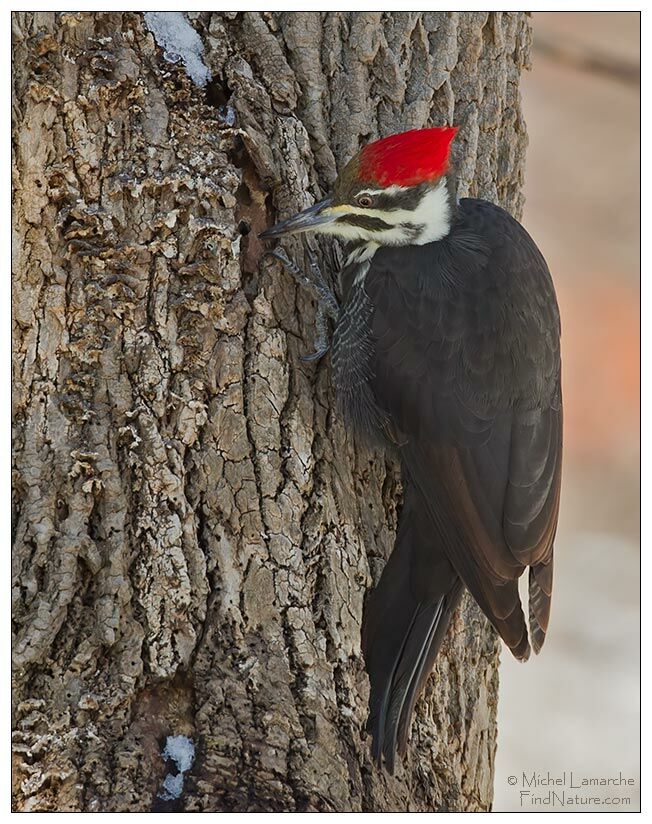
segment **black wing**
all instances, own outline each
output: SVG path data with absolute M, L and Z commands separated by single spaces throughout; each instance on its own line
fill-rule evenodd
M 539 651 L 547 631 L 552 585 L 553 544 L 559 505 L 562 435 L 558 308 L 546 263 L 526 231 L 503 210 L 482 201 L 462 200 L 458 220 L 448 239 L 428 246 L 378 250 L 366 278 L 365 287 L 373 306 L 373 395 L 399 448 L 406 474 L 418 490 L 433 526 L 433 538 L 516 657 L 528 658 L 530 647 L 516 582 L 526 566 L 530 567 L 530 626 L 534 651 Z
M 459 218 L 451 234 L 438 244 L 377 251 L 364 282 L 372 307 L 372 396 L 388 436 L 397 444 L 403 464 L 406 492 L 395 549 L 364 611 L 363 648 L 371 685 L 370 727 L 374 737 L 374 756 L 393 769 L 395 748 L 405 751 L 410 716 L 417 696 L 431 668 L 459 595 L 461 579 L 517 658 L 526 659 L 531 649 L 516 582 L 526 567 L 530 566 L 529 601 L 531 640 L 536 652 L 543 643 L 548 624 L 552 586 L 553 545 L 559 509 L 562 437 L 558 308 L 547 266 L 527 232 L 504 211 L 486 202 L 467 200 L 460 203 Z

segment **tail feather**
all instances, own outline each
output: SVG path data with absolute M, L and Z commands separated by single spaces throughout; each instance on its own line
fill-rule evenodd
M 363 648 L 371 689 L 368 729 L 373 735 L 372 756 L 379 766 L 383 760 L 390 773 L 394 770 L 396 751 L 405 752 L 413 708 L 420 692 L 430 672 L 454 610 L 458 603 L 463 589 L 461 581 L 435 542 L 429 524 L 413 503 L 411 490 L 408 486 L 395 547 L 376 588 L 370 596 L 365 609 L 362 638 Z
M 372 755 L 379 767 L 384 759 L 386 767 L 391 774 L 394 770 L 396 752 L 405 753 L 413 709 L 417 699 L 430 673 L 448 626 L 452 614 L 459 601 L 462 590 L 461 582 L 457 582 L 451 592 L 434 602 L 418 604 L 415 610 L 403 640 L 394 658 L 391 669 L 384 663 L 374 667 L 374 654 L 368 654 L 371 689 L 370 713 L 368 728 L 373 735 Z
M 458 578 L 443 600 L 441 612 L 433 626 L 427 645 L 424 645 L 424 653 L 419 668 L 415 670 L 414 677 L 411 682 L 409 692 L 406 698 L 404 709 L 398 731 L 398 752 L 402 754 L 406 753 L 410 721 L 415 704 L 432 670 L 440 648 L 447 631 L 452 615 L 459 604 L 464 590 L 463 582 Z
M 436 605 L 419 605 L 402 648 L 395 671 L 388 681 L 384 694 L 378 728 L 384 734 L 375 741 L 376 749 L 376 757 L 379 763 L 381 746 L 388 770 L 393 772 L 399 732 L 404 730 L 406 739 L 413 702 L 412 700 L 422 671 L 425 658 L 432 639 L 434 628 L 441 615 L 443 599 L 439 599 Z
M 387 715 L 387 727 L 393 734 L 386 740 L 385 755 L 386 759 L 391 760 L 403 736 L 407 739 L 410 718 L 415 700 L 417 688 L 421 680 L 426 659 L 431 646 L 435 631 L 442 616 L 444 601 L 443 596 L 434 604 L 420 604 L 398 668 L 393 681 L 392 695 Z

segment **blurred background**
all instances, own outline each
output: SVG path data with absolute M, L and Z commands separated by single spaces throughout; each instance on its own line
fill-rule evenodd
M 530 138 L 526 169 L 524 224 L 545 255 L 555 280 L 561 310 L 565 446 L 561 513 L 555 556 L 555 587 L 550 631 L 542 655 L 523 666 L 502 652 L 494 811 L 578 809 L 521 805 L 522 772 L 557 776 L 572 771 L 576 777 L 635 777 L 636 788 L 593 787 L 589 794 L 601 797 L 625 795 L 633 800 L 620 810 L 639 810 L 639 652 L 639 283 L 640 17 L 639 13 L 546 12 L 533 14 L 532 70 L 522 80 L 523 108 Z M 590 805 L 579 809 L 613 810 L 615 806 Z M 533 791 L 545 795 L 548 787 Z

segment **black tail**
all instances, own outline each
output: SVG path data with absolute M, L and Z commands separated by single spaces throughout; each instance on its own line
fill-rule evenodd
M 455 608 L 459 602 L 463 589 L 461 581 L 437 544 L 432 525 L 416 489 L 406 482 L 404 502 L 395 546 L 377 587 L 371 594 L 366 605 L 363 622 L 362 643 L 371 689 L 368 728 L 373 737 L 372 752 L 375 761 L 380 765 L 384 756 L 387 769 L 393 773 L 396 752 L 405 753 L 411 716 L 416 700 L 431 670 Z

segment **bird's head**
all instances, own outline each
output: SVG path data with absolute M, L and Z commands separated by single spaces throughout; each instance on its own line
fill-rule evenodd
M 441 239 L 450 229 L 453 199 L 447 183 L 451 143 L 457 131 L 456 127 L 436 127 L 408 131 L 381 139 L 365 146 L 344 168 L 336 180 L 332 195 L 262 233 L 261 238 L 273 238 L 311 230 L 336 236 L 344 240 L 383 245 L 423 244 Z

